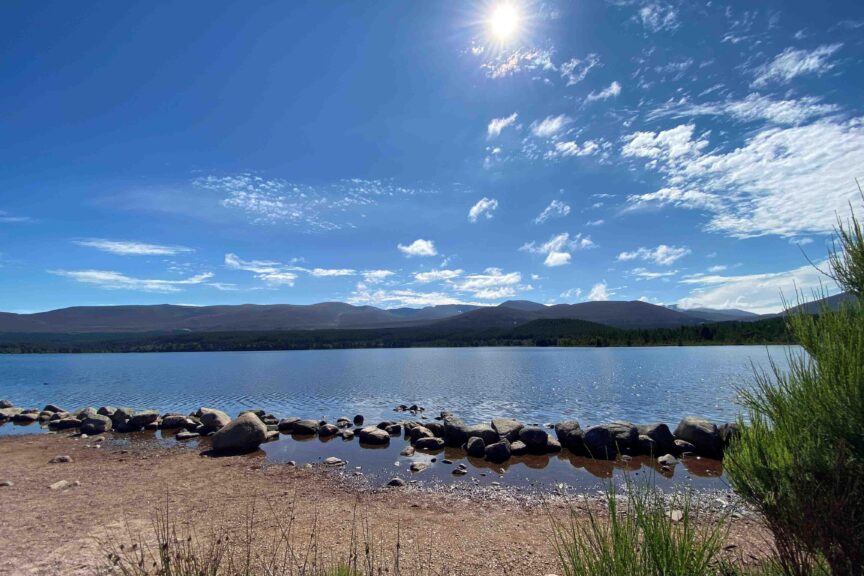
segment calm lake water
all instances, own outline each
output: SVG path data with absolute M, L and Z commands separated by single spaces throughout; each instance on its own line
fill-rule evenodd
M 530 424 L 576 419 L 584 426 L 620 419 L 635 422 L 664 421 L 673 428 L 683 415 L 699 415 L 722 423 L 737 417 L 736 388 L 752 383 L 752 364 L 768 368 L 770 358 L 784 367 L 792 347 L 745 347 L 583 348 L 478 348 L 195 353 L 55 355 L 0 355 L 0 396 L 24 407 L 41 407 L 50 401 L 68 409 L 106 405 L 190 412 L 203 405 L 219 408 L 233 415 L 243 409 L 263 409 L 279 417 L 292 416 L 329 419 L 363 413 L 368 422 L 400 418 L 393 406 L 416 403 L 424 407 L 429 418 L 446 409 L 471 422 L 487 421 L 494 416 L 512 416 Z M 313 461 L 333 455 L 379 470 L 399 462 L 400 441 L 381 451 L 360 450 L 355 443 L 330 442 L 323 450 L 319 441 L 299 442 L 287 438 L 264 446 L 269 460 Z M 564 469 L 586 471 L 586 464 L 565 453 L 556 457 L 531 457 L 510 466 L 540 480 L 559 479 Z M 0 434 L 37 432 L 39 427 L 0 426 Z M 588 474 L 593 477 L 611 476 L 615 467 L 605 464 Z M 427 476 L 449 478 L 449 468 L 433 471 Z M 460 460 L 465 456 L 451 451 L 446 458 Z M 479 470 L 483 461 L 471 463 Z

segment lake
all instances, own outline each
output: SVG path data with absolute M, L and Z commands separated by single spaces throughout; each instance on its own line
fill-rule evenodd
M 767 368 L 771 359 L 785 368 L 788 354 L 799 349 L 786 347 L 743 346 L 735 347 L 591 348 L 451 348 L 260 352 L 51 355 L 0 355 L 0 396 L 24 407 L 40 407 L 51 401 L 68 409 L 106 405 L 190 412 L 203 405 L 222 409 L 234 416 L 243 409 L 263 409 L 279 417 L 294 416 L 329 419 L 363 413 L 368 423 L 402 416 L 393 412 L 395 405 L 416 403 L 424 407 L 429 418 L 447 409 L 471 423 L 505 415 L 538 424 L 574 418 L 584 426 L 615 420 L 639 422 L 664 421 L 673 428 L 684 415 L 698 415 L 718 422 L 733 421 L 739 413 L 736 390 L 753 382 L 752 364 Z M 264 446 L 270 460 L 312 461 L 332 455 L 363 462 L 368 467 L 392 466 L 402 442 L 373 456 L 351 444 L 345 447 L 332 442 L 324 452 L 318 443 L 284 440 Z M 564 455 L 526 463 L 523 468 L 545 470 L 538 478 L 553 479 L 549 469 L 564 463 L 569 468 L 578 467 Z M 0 434 L 35 432 L 39 427 L 0 426 Z M 613 468 L 605 469 L 594 477 L 609 475 Z

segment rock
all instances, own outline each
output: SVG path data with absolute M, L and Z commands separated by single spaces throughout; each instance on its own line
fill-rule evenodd
M 524 424 L 514 419 L 504 418 L 495 418 L 491 420 L 491 425 L 501 438 L 505 438 L 512 442 L 518 440 L 518 435 Z
M 80 410 L 74 414 L 77 419 L 82 420 L 88 416 L 93 415 L 97 415 L 98 413 L 96 409 L 92 407 L 87 407 Z
M 58 420 L 66 418 L 71 418 L 72 416 L 70 413 L 66 412 L 57 412 L 59 413 L 54 413 L 49 420 L 50 421 Z
M 510 444 L 511 456 L 519 456 L 524 455 L 529 453 L 529 449 L 527 445 L 520 440 L 518 440 Z
M 470 426 L 466 429 L 469 439 L 473 437 L 481 437 L 486 445 L 492 444 L 497 442 L 501 439 L 498 432 L 493 429 L 490 425 L 482 424 L 477 424 L 479 425 Z
M 652 453 L 641 451 L 640 453 L 649 455 L 670 453 L 675 451 L 674 436 L 665 423 L 653 423 L 651 424 L 637 426 L 637 431 L 640 436 L 647 436 L 655 443 L 651 446 L 655 451 Z
M 166 414 L 161 417 L 160 428 L 163 429 L 175 429 L 186 428 L 190 421 L 188 417 L 178 414 Z
M 410 441 L 415 442 L 422 438 L 434 438 L 435 436 L 433 432 L 424 426 L 414 426 L 408 433 Z
M 667 512 L 667 516 L 669 517 L 672 522 L 680 522 L 684 517 L 684 512 L 681 510 L 671 510 Z
M 398 436 L 402 431 L 402 425 L 397 423 L 386 427 L 385 431 L 392 436 Z
M 444 436 L 445 443 L 449 446 L 459 447 L 465 444 L 468 438 L 468 427 L 463 420 L 454 416 L 448 416 L 443 419 L 444 429 Z
M 583 442 L 590 456 L 597 459 L 614 459 L 618 453 L 630 455 L 633 451 L 638 437 L 637 428 L 630 423 L 622 422 L 614 422 L 609 424 L 604 424 L 588 428 L 584 433 Z
M 32 424 L 38 420 L 38 413 L 28 412 L 23 412 L 16 414 L 12 417 L 12 421 L 19 424 Z
M 68 429 L 77 428 L 81 426 L 81 421 L 75 418 L 70 417 L 62 419 L 49 421 L 49 429 L 56 430 L 64 430 Z
M 351 429 L 343 429 L 340 434 L 344 441 L 345 440 L 350 440 L 354 438 L 355 434 L 355 432 Z
M 325 438 L 334 436 L 340 432 L 340 429 L 336 426 L 332 424 L 326 424 L 319 427 L 318 432 L 319 436 Z
M 359 414 L 354 416 L 353 421 L 353 422 L 355 426 L 362 426 L 364 422 L 364 416 Z
M 200 434 L 196 432 L 192 432 L 187 430 L 182 430 L 184 431 L 179 432 L 175 435 L 175 439 L 179 441 L 183 441 L 192 439 L 200 437 Z
M 394 487 L 404 487 L 406 484 L 406 482 L 400 478 L 396 477 L 390 480 L 387 484 L 387 486 Z
M 41 422 L 49 421 L 56 413 L 44 411 L 43 411 L 38 414 L 38 420 Z
M 676 438 L 688 442 L 693 445 L 697 454 L 713 458 L 722 458 L 723 452 L 723 443 L 717 426 L 708 420 L 694 417 L 685 417 L 676 428 L 675 433 Z
M 49 464 L 72 463 L 73 459 L 68 455 L 59 455 L 52 458 L 49 462 Z
M 737 423 L 726 423 L 721 425 L 718 429 L 724 450 L 729 446 L 729 444 L 738 438 L 740 434 L 740 430 Z
M 278 431 L 285 433 L 289 433 L 293 432 L 293 429 L 296 422 L 300 421 L 300 418 L 296 417 L 287 417 L 289 418 L 284 418 L 278 422 Z
M 542 428 L 534 426 L 525 426 L 519 432 L 519 440 L 523 442 L 531 452 L 545 452 L 548 441 L 548 433 Z
M 159 417 L 159 413 L 153 410 L 145 410 L 137 413 L 130 417 L 129 422 L 129 427 L 137 429 L 141 429 L 157 421 Z
M 547 434 L 547 444 L 544 450 L 548 453 L 553 453 L 560 452 L 562 449 L 560 442 L 555 438 Z
M 345 462 L 341 459 L 336 457 L 327 457 L 323 462 L 324 465 L 336 467 L 337 466 L 344 466 Z
M 59 412 L 63 412 L 66 411 L 54 404 L 47 404 L 43 409 L 42 411 L 47 412 L 55 413 Z
M 676 448 L 675 453 L 683 455 L 686 454 L 690 454 L 694 453 L 696 449 L 694 445 L 689 442 L 680 439 L 676 439 L 674 443 Z
M 117 409 L 115 407 L 107 406 L 101 406 L 97 411 L 98 415 L 108 416 L 109 418 L 113 416 Z
M 298 420 L 293 423 L 292 430 L 292 434 L 303 435 L 313 435 L 317 433 L 320 427 L 320 423 L 317 421 L 304 419 L 302 420 Z
M 429 465 L 424 462 L 416 461 L 411 463 L 409 470 L 414 473 L 422 472 L 427 469 Z
M 468 439 L 466 446 L 466 450 L 469 456 L 474 457 L 481 458 L 485 456 L 485 452 L 486 446 L 485 442 L 482 437 L 476 436 Z
M 505 439 L 485 447 L 485 455 L 488 460 L 494 463 L 502 463 L 509 459 L 511 454 L 509 441 Z
M 0 422 L 4 422 L 13 419 L 17 415 L 23 412 L 23 409 L 17 407 L 1 408 L 0 411 Z
M 266 432 L 264 443 L 276 441 L 278 440 L 280 435 L 278 431 L 276 430 L 269 430 L 269 427 Z
M 49 488 L 52 490 L 62 490 L 68 488 L 73 484 L 66 480 L 60 480 L 50 485 Z
M 251 413 L 247 413 L 230 422 L 215 433 L 212 437 L 212 447 L 215 452 L 226 453 L 240 453 L 254 451 L 265 441 L 267 433 L 266 427 L 257 416 Z
M 110 418 L 103 415 L 96 414 L 86 417 L 80 424 L 81 433 L 91 435 L 102 434 L 112 429 L 112 422 Z
M 400 453 L 400 456 L 409 457 L 414 455 L 416 451 L 414 447 L 410 446 L 406 446 Z
M 201 407 L 195 415 L 200 420 L 205 432 L 215 432 L 228 425 L 231 421 L 231 419 L 225 412 L 211 408 Z
M 678 463 L 677 458 L 669 453 L 665 455 L 661 456 L 657 459 L 658 464 L 662 466 L 672 466 Z
M 386 431 L 381 429 L 376 426 L 369 426 L 361 429 L 357 434 L 360 442 L 371 445 L 385 445 L 390 443 L 390 436 Z
M 656 446 L 656 442 L 649 436 L 643 434 L 639 434 L 635 447 L 634 453 L 652 456 L 659 452 L 659 450 Z M 674 440 L 673 445 L 674 447 Z
M 443 438 L 445 433 L 445 427 L 442 422 L 432 421 L 424 422 L 424 427 L 431 431 L 435 437 Z
M 467 469 L 461 468 L 455 468 L 452 472 L 453 475 L 462 476 L 462 475 L 466 475 L 468 473 Z
M 394 411 L 399 412 L 403 412 L 408 410 L 408 406 L 404 404 L 400 404 L 394 408 Z
M 377 427 L 383 430 L 385 430 L 389 427 L 398 424 L 398 422 L 392 421 L 382 421 L 377 424 Z
M 0 487 L 10 487 L 14 486 L 14 483 L 12 481 L 8 480 L 2 480 L 4 481 L 0 481 Z
M 13 408 L 14 404 L 10 401 L 5 399 L 1 400 L 0 401 L 0 409 L 4 409 Z
M 340 428 L 344 428 L 349 427 L 352 425 L 350 420 L 346 417 L 342 416 L 344 417 L 339 417 L 336 421 L 336 426 Z
M 557 423 L 554 428 L 558 439 L 561 445 L 576 454 L 580 454 L 584 452 L 583 432 L 578 422 L 574 420 L 570 420 Z
M 443 449 L 445 445 L 445 441 L 443 439 L 434 437 L 419 438 L 415 444 L 415 448 L 422 450 L 433 451 Z

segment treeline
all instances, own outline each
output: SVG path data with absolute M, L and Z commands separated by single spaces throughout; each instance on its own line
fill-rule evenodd
M 158 352 L 215 351 L 249 351 L 372 348 L 513 346 L 572 347 L 716 345 L 777 344 L 793 343 L 784 318 L 773 318 L 754 322 L 727 322 L 645 330 L 624 330 L 578 320 L 538 320 L 510 329 L 486 329 L 463 331 L 444 330 L 433 327 L 407 327 L 380 329 L 283 331 L 253 331 L 122 334 L 0 334 L 0 354 L 37 353 Z

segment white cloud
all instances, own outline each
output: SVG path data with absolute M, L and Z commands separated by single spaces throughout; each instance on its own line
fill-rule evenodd
M 422 257 L 431 256 L 435 256 L 438 254 L 433 241 L 422 239 L 418 239 L 409 245 L 398 244 L 398 249 L 408 257 L 420 256 Z
M 656 32 L 664 30 L 673 30 L 679 26 L 677 11 L 671 5 L 662 3 L 650 3 L 641 7 L 638 12 L 639 18 L 644 26 L 652 32 Z
M 181 246 L 171 246 L 129 241 L 116 241 L 101 239 L 74 240 L 77 245 L 94 248 L 101 251 L 119 255 L 176 255 L 182 253 L 192 252 L 192 249 Z
M 538 49 L 519 49 L 508 53 L 496 54 L 481 65 L 488 77 L 497 79 L 525 72 L 540 70 L 554 71 L 556 69 L 552 59 L 552 50 Z M 477 56 L 486 55 L 485 50 L 475 51 Z
M 594 285 L 590 291 L 587 300 L 592 301 L 609 301 L 610 295 L 606 281 L 604 281 Z
M 637 278 L 637 280 L 649 280 L 665 278 L 675 276 L 678 272 L 677 270 L 662 272 L 648 270 L 640 267 L 630 270 L 629 274 Z
M 459 292 L 466 292 L 477 298 L 484 300 L 493 300 L 515 296 L 517 291 L 532 290 L 531 285 L 521 285 L 522 277 L 519 272 L 504 273 L 500 268 L 486 268 L 483 273 L 467 275 L 462 279 L 453 283 L 454 289 Z
M 569 215 L 571 208 L 569 205 L 562 201 L 558 200 L 552 200 L 548 206 L 534 219 L 534 224 L 540 224 L 550 219 Z
M 823 45 L 811 50 L 788 48 L 778 55 L 770 62 L 756 69 L 756 77 L 752 84 L 758 87 L 766 85 L 772 82 L 785 83 L 800 75 L 813 74 L 821 75 L 833 68 L 833 64 L 828 59 L 841 48 L 842 44 Z
M 498 208 L 498 200 L 484 197 L 471 207 L 468 215 L 470 222 L 476 222 L 480 216 L 484 216 L 488 219 L 493 218 L 493 212 Z
M 180 292 L 184 286 L 203 284 L 214 275 L 209 272 L 200 274 L 180 280 L 145 279 L 133 277 L 114 271 L 92 270 L 78 270 L 74 271 L 62 270 L 53 270 L 49 273 L 75 280 L 80 283 L 91 284 L 107 289 L 118 289 L 160 293 L 167 293 Z
M 614 80 L 608 87 L 598 92 L 592 91 L 585 99 L 589 102 L 599 100 L 605 100 L 610 98 L 614 98 L 620 95 L 622 88 L 620 83 Z
M 563 141 L 555 142 L 553 149 L 546 153 L 547 158 L 563 157 L 586 156 L 597 154 L 605 143 L 601 140 L 601 144 L 594 140 L 586 140 L 580 145 L 577 141 Z
M 585 79 L 585 78 L 591 70 L 600 64 L 600 57 L 596 54 L 592 53 L 587 55 L 584 59 L 573 58 L 561 64 L 560 69 L 561 77 L 567 80 L 566 86 L 570 86 L 578 83 Z
M 576 300 L 580 298 L 583 292 L 581 288 L 571 288 L 561 293 L 559 297 L 566 299 L 571 299 Z
M 548 116 L 541 121 L 532 123 L 531 128 L 533 134 L 538 137 L 543 138 L 552 138 L 558 135 L 572 120 L 569 116 L 563 114 L 556 116 Z
M 278 262 L 257 260 L 247 261 L 240 259 L 236 254 L 230 253 L 226 253 L 224 260 L 225 266 L 230 269 L 252 272 L 257 278 L 272 286 L 282 285 L 283 286 L 293 286 L 298 276 L 295 272 L 289 270 L 282 264 Z
M 666 117 L 679 118 L 702 116 L 725 116 L 744 122 L 763 120 L 777 124 L 800 124 L 809 120 L 839 112 L 839 107 L 833 104 L 822 103 L 819 98 L 807 96 L 795 99 L 778 99 L 752 92 L 744 98 L 698 104 L 694 104 L 686 98 L 668 102 L 648 115 L 649 120 Z
M 824 119 L 802 126 L 768 128 L 756 133 L 733 151 L 701 154 L 708 142 L 702 137 L 693 138 L 693 125 L 685 125 L 659 133 L 640 133 L 631 136 L 624 148 L 624 155 L 652 158 L 649 164 L 665 174 L 670 186 L 650 196 L 635 196 L 628 199 L 631 204 L 671 204 L 686 208 L 708 209 L 713 215 L 706 229 L 743 238 L 770 234 L 791 237 L 815 233 L 831 233 L 836 222 L 836 213 L 844 213 L 858 193 L 854 180 L 864 174 L 864 117 L 845 121 Z
M 659 265 L 669 266 L 681 258 L 691 253 L 690 249 L 686 247 L 669 246 L 664 244 L 661 244 L 654 248 L 641 247 L 634 251 L 620 253 L 617 258 L 618 261 L 629 261 L 638 259 L 645 261 L 649 261 Z
M 472 304 L 477 305 L 479 303 L 467 302 L 450 294 L 439 292 L 420 292 L 408 289 L 386 290 L 369 290 L 366 286 L 361 284 L 348 300 L 348 303 L 381 306 L 386 308 L 404 306 L 419 307 L 460 304 Z
M 19 216 L 13 215 L 3 210 L 0 210 L 0 223 L 29 223 L 35 221 L 31 218 L 26 216 Z
M 395 273 L 389 270 L 383 269 L 377 270 L 366 270 L 361 273 L 363 277 L 365 282 L 369 284 L 375 284 L 380 283 L 384 281 L 388 278 L 394 275 Z
M 735 276 L 707 275 L 696 275 L 680 279 L 681 284 L 699 286 L 688 296 L 679 300 L 678 305 L 686 309 L 699 307 L 718 308 L 738 308 L 757 313 L 770 313 L 779 312 L 782 308 L 782 297 L 787 298 L 793 304 L 797 301 L 796 290 L 803 292 L 806 300 L 813 300 L 812 292 L 834 287 L 825 284 L 826 276 L 810 265 L 787 271 Z M 825 261 L 816 264 L 822 271 L 827 268 Z
M 590 236 L 583 236 L 581 233 L 571 238 L 569 233 L 565 232 L 554 236 L 548 241 L 541 244 L 534 242 L 527 243 L 520 247 L 521 251 L 537 254 L 546 255 L 544 265 L 548 267 L 556 267 L 566 265 L 570 263 L 573 251 L 596 247 Z
M 315 277 L 340 277 L 356 275 L 356 270 L 350 269 L 329 269 L 315 268 L 307 271 L 309 274 Z
M 504 129 L 514 124 L 518 118 L 518 114 L 514 112 L 514 113 L 507 117 L 495 118 L 490 121 L 487 127 L 487 136 L 490 138 L 494 138 L 500 135 Z
M 718 273 L 724 271 L 728 268 L 726 265 L 715 265 L 708 268 L 708 272 L 712 274 Z
M 448 280 L 451 280 L 462 275 L 464 271 L 460 269 L 453 270 L 447 269 L 441 269 L 439 270 L 434 270 L 426 272 L 420 272 L 414 273 L 414 280 L 420 283 L 425 283 Z
M 595 220 L 586 222 L 586 226 L 601 226 L 601 225 L 605 224 L 605 220 L 601 219 L 600 219 Z

